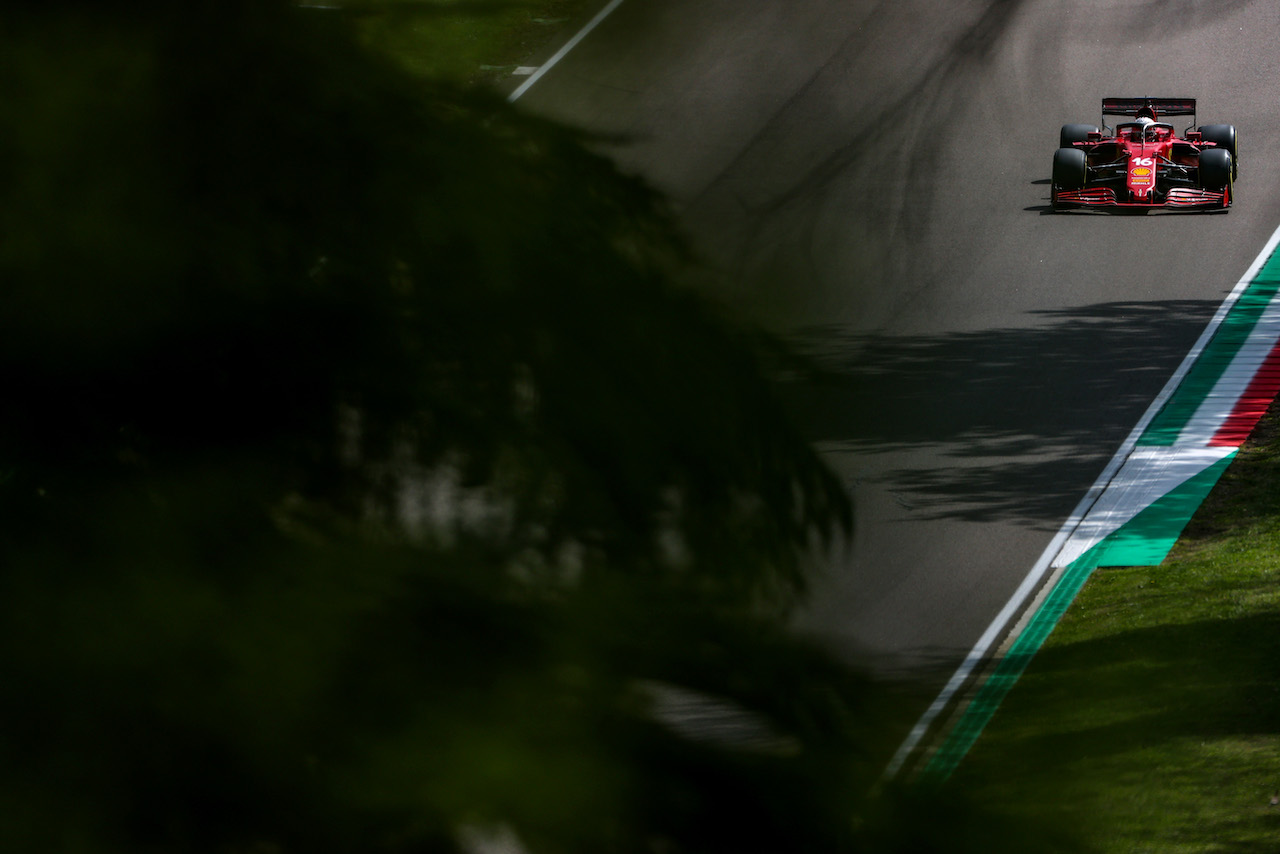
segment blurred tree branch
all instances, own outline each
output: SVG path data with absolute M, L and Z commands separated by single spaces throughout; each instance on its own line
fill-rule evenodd
M 841 850 L 854 845 L 854 814 L 877 770 L 865 754 L 865 683 L 783 628 L 783 617 L 804 592 L 804 551 L 849 531 L 851 509 L 840 485 L 785 420 L 763 376 L 761 350 L 670 275 L 690 259 L 660 197 L 587 149 L 580 134 L 514 110 L 494 94 L 412 79 L 360 48 L 346 23 L 266 0 L 107 2 L 11 6 L 1 33 L 0 132 L 0 384 L 6 395 L 0 426 L 0 677 L 0 850 L 21 851 L 385 852 L 459 851 L 468 829 L 506 827 L 532 852 Z M 780 749 L 745 749 L 692 738 L 656 713 L 653 684 L 735 702 Z

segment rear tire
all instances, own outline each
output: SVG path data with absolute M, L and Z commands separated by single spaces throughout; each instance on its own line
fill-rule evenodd
M 1073 143 L 1087 141 L 1089 133 L 1099 133 L 1099 127 L 1086 124 L 1066 124 L 1061 127 L 1060 134 L 1060 148 L 1071 148 Z
M 1203 126 L 1198 128 L 1204 141 L 1215 143 L 1217 148 L 1226 150 L 1231 154 L 1233 168 L 1232 177 L 1238 177 L 1238 143 L 1236 130 L 1233 125 L 1225 124 Z
M 1057 150 L 1054 155 L 1053 164 L 1052 183 L 1055 188 L 1061 190 L 1074 190 L 1081 189 L 1085 186 L 1087 179 L 1087 159 L 1084 151 L 1077 149 L 1064 147 Z

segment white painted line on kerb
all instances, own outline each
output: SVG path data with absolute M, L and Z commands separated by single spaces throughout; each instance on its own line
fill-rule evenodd
M 513 103 L 517 100 L 545 74 L 576 46 L 584 38 L 617 8 L 624 0 L 612 0 L 609 4 L 603 9 L 580 31 L 576 34 L 558 51 L 545 63 L 529 76 L 526 81 L 508 96 L 508 101 Z
M 1251 283 L 1280 242 L 1279 226 L 1259 254 L 1222 304 L 1183 361 L 1045 550 L 1007 603 L 988 627 L 940 693 L 914 726 L 889 763 L 884 776 L 892 779 L 920 742 L 937 717 L 947 706 L 978 665 L 982 663 L 1003 631 L 1023 608 L 1064 546 L 1135 448 L 1139 438 L 1175 391 L 1214 335 L 1231 309 Z

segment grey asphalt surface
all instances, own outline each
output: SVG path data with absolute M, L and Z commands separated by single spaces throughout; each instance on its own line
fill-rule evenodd
M 856 501 L 857 533 L 848 552 L 829 562 L 805 622 L 844 652 L 887 670 L 926 672 L 940 682 L 999 612 L 1280 222 L 1280 4 L 1263 0 L 628 0 L 521 99 L 522 107 L 621 139 L 607 148 L 623 168 L 643 175 L 669 194 L 720 278 L 709 285 L 733 309 L 799 340 L 827 369 L 827 379 L 785 388 L 797 419 L 849 484 Z M 1048 179 L 1060 124 L 1096 120 L 1102 96 L 1197 97 L 1200 123 L 1234 122 L 1242 140 L 1236 203 L 1228 214 L 1051 214 Z

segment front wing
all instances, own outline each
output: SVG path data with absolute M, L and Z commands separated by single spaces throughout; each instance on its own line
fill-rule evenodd
M 1057 207 L 1110 207 L 1133 208 L 1214 209 L 1226 208 L 1230 205 L 1229 191 L 1219 192 L 1195 188 L 1177 187 L 1168 190 L 1163 201 L 1141 202 L 1118 201 L 1116 191 L 1110 187 L 1088 187 L 1080 190 L 1053 190 L 1053 205 Z

